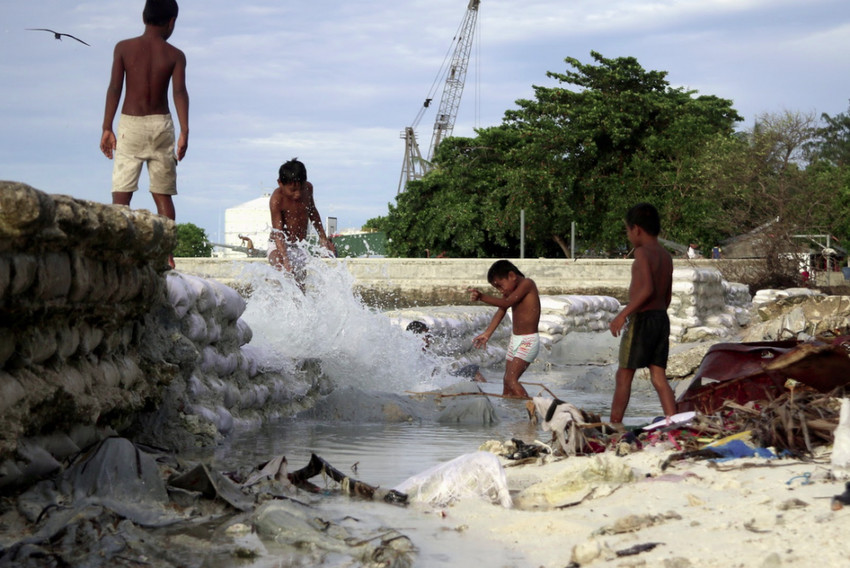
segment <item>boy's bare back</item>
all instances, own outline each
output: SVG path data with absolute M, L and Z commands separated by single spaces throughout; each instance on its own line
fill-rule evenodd
M 168 95 L 169 83 L 171 83 L 176 112 L 180 128 L 180 133 L 175 149 L 178 160 L 182 160 L 187 152 L 189 129 L 188 121 L 189 99 L 186 84 L 186 57 L 182 51 L 167 42 L 174 26 L 173 21 L 167 26 L 146 25 L 143 35 L 118 42 L 115 47 L 105 107 L 101 150 L 109 159 L 113 158 L 116 141 L 112 126 L 126 81 L 126 91 L 121 113 L 130 116 L 144 116 L 169 114 Z
M 632 268 L 632 281 L 630 285 L 630 299 L 639 297 L 643 288 L 650 288 L 644 293 L 647 297 L 635 311 L 640 312 L 652 310 L 666 310 L 671 300 L 673 263 L 671 255 L 656 241 L 636 247 L 634 252 L 635 258 Z
M 169 84 L 173 77 L 175 88 L 179 90 L 181 83 L 185 86 L 185 74 L 186 58 L 182 51 L 178 49 L 159 36 L 152 34 L 145 34 L 138 37 L 121 41 L 116 45 L 113 69 L 113 75 L 119 73 L 126 78 L 126 91 L 122 110 L 123 114 L 134 116 L 143 116 L 169 113 L 168 96 Z

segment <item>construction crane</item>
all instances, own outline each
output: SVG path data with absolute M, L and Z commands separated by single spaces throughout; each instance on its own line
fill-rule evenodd
M 443 91 L 436 117 L 427 157 L 423 159 L 416 137 L 415 130 L 426 111 L 433 101 L 433 97 L 426 98 L 411 126 L 406 127 L 400 137 L 405 140 L 405 154 L 397 193 L 401 193 L 409 181 L 420 179 L 433 168 L 431 162 L 441 141 L 452 134 L 465 82 L 480 0 L 469 0 L 467 10 L 453 41 L 454 50 L 448 67 L 441 68 L 438 79 L 445 75 Z

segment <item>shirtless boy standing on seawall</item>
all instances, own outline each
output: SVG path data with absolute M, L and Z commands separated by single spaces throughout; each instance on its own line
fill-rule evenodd
M 475 289 L 469 289 L 472 301 L 480 301 L 498 308 L 485 332 L 474 338 L 473 345 L 478 348 L 483 348 L 497 328 L 506 314 L 509 308 L 512 312 L 512 333 L 506 356 L 507 361 L 503 382 L 503 395 L 518 398 L 529 398 L 527 391 L 520 383 L 519 379 L 539 352 L 539 336 L 538 329 L 541 309 L 539 293 L 535 281 L 524 276 L 522 272 L 508 260 L 499 260 L 490 267 L 487 277 L 490 284 L 503 294 L 501 298 L 486 295 Z
M 671 300 L 673 264 L 670 254 L 659 244 L 660 220 L 658 212 L 652 204 L 640 203 L 627 212 L 625 221 L 628 239 L 634 247 L 634 255 L 628 305 L 608 324 L 612 335 L 616 337 L 623 331 L 619 354 L 619 367 L 615 376 L 615 390 L 612 403 L 610 418 L 611 424 L 621 424 L 630 398 L 632 381 L 637 368 L 648 367 L 652 384 L 658 394 L 665 416 L 670 417 L 675 413 L 675 397 L 666 377 L 670 328 L 667 310 Z
M 112 204 L 129 205 L 137 188 L 142 166 L 147 163 L 150 180 L 150 189 L 159 214 L 175 220 L 175 212 L 172 196 L 177 194 L 176 165 L 186 154 L 189 132 L 188 120 L 189 100 L 185 79 L 186 61 L 184 53 L 167 42 L 173 32 L 178 12 L 176 0 L 147 0 L 143 13 L 145 28 L 143 35 L 118 42 L 115 47 L 109 86 L 107 92 L 100 149 L 108 159 L 115 157 L 112 180 Z M 168 104 L 168 83 L 172 83 L 173 98 L 180 126 L 180 134 L 175 147 L 175 131 Z M 127 86 L 116 138 L 112 125 L 120 101 L 125 80 Z M 168 262 L 174 266 L 172 257 Z

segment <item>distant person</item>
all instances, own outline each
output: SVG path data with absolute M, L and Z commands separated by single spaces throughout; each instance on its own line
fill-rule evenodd
M 629 210 L 626 215 L 627 238 L 634 247 L 634 254 L 628 304 L 608 325 L 612 334 L 615 338 L 623 331 L 619 353 L 619 367 L 616 373 L 610 420 L 613 424 L 621 425 L 630 398 L 631 386 L 636 369 L 648 367 L 652 384 L 658 394 L 664 413 L 668 418 L 674 414 L 676 407 L 674 393 L 667 380 L 666 371 L 669 347 L 670 326 L 667 311 L 672 295 L 672 281 L 673 265 L 671 256 L 659 243 L 660 221 L 658 211 L 649 203 L 640 203 Z
M 689 259 L 695 259 L 699 257 L 700 256 L 697 249 L 697 245 L 695 244 L 690 244 L 687 251 L 687 255 Z
M 185 78 L 186 58 L 183 52 L 167 42 L 173 32 L 178 13 L 178 6 L 176 0 L 147 0 L 143 12 L 144 32 L 141 36 L 116 43 L 106 100 L 100 148 L 108 159 L 115 157 L 112 179 L 112 204 L 129 205 L 134 193 L 137 189 L 142 166 L 147 163 L 150 180 L 150 189 L 159 214 L 175 220 L 175 212 L 172 196 L 177 194 L 176 173 L 177 162 L 183 159 L 187 151 L 189 130 L 188 118 L 189 100 Z M 175 131 L 168 103 L 168 84 L 172 82 L 172 93 L 180 127 L 175 156 Z M 112 128 L 125 81 L 127 88 L 119 122 L 117 140 Z M 169 265 L 174 268 L 173 257 L 169 255 Z
M 718 246 L 716 246 L 712 248 L 712 259 L 718 260 L 717 259 L 722 259 L 722 249 Z
M 238 235 L 238 237 L 246 248 L 246 253 L 249 257 L 251 256 L 255 256 L 256 249 L 254 247 L 253 240 L 249 237 L 241 235 Z
M 271 230 L 268 249 L 268 260 L 275 268 L 292 273 L 299 285 L 303 285 L 308 252 L 301 247 L 307 236 L 308 224 L 312 223 L 318 234 L 320 244 L 335 255 L 334 244 L 328 239 L 323 228 L 320 215 L 315 206 L 313 195 L 313 186 L 307 179 L 306 166 L 295 158 L 279 167 L 278 186 L 270 196 Z
M 447 371 L 449 375 L 454 376 L 468 378 L 476 382 L 487 382 L 485 377 L 481 374 L 479 365 L 473 364 L 468 364 L 456 370 Z M 416 335 L 422 335 L 424 342 L 423 351 L 426 351 L 430 346 L 431 335 L 427 326 L 423 321 L 415 320 L 407 324 L 406 331 L 411 332 Z
M 538 329 L 541 309 L 539 293 L 534 281 L 524 276 L 522 272 L 508 260 L 499 260 L 490 267 L 487 277 L 489 283 L 502 294 L 502 298 L 486 295 L 473 288 L 469 289 L 472 301 L 480 301 L 498 308 L 486 330 L 481 334 L 474 338 L 473 343 L 477 348 L 483 348 L 504 318 L 508 309 L 512 310 L 513 327 L 506 357 L 506 366 L 503 381 L 503 395 L 520 398 L 530 398 L 527 392 L 518 380 L 538 355 L 540 346 Z

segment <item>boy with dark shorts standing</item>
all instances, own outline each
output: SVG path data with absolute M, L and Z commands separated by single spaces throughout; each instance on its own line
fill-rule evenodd
M 512 312 L 512 333 L 506 356 L 507 361 L 503 382 L 503 396 L 518 398 L 529 398 L 527 391 L 519 382 L 520 377 L 537 356 L 540 346 L 538 329 L 541 309 L 539 293 L 534 281 L 526 277 L 514 264 L 507 260 L 499 260 L 490 267 L 487 277 L 489 283 L 502 294 L 502 298 L 486 295 L 475 289 L 469 289 L 472 301 L 480 301 L 498 308 L 487 329 L 473 340 L 473 345 L 478 348 L 483 348 L 505 316 L 509 308 Z
M 137 188 L 142 166 L 147 163 L 150 180 L 150 189 L 159 214 L 175 220 L 175 213 L 172 196 L 177 194 L 176 177 L 176 165 L 186 154 L 189 133 L 188 120 L 189 99 L 185 79 L 186 59 L 184 53 L 167 42 L 173 32 L 178 12 L 176 0 L 147 0 L 143 12 L 145 31 L 141 36 L 121 41 L 116 44 L 106 100 L 100 149 L 110 159 L 115 158 L 112 180 L 112 204 L 129 205 Z M 168 104 L 169 82 L 172 86 L 174 102 L 180 127 L 180 134 L 175 146 L 175 131 Z M 117 138 L 111 127 L 120 101 L 125 80 L 127 89 L 122 108 Z M 168 260 L 173 268 L 173 257 Z
M 619 354 L 619 362 L 610 418 L 611 424 L 621 424 L 630 398 L 631 386 L 636 369 L 648 366 L 652 384 L 658 394 L 665 416 L 669 417 L 675 413 L 675 398 L 666 376 L 670 327 L 667 309 L 671 301 L 673 264 L 670 254 L 659 244 L 660 220 L 658 212 L 652 204 L 640 203 L 627 212 L 625 221 L 628 239 L 634 247 L 634 258 L 628 304 L 611 322 L 609 326 L 612 335 L 616 337 L 623 331 Z

